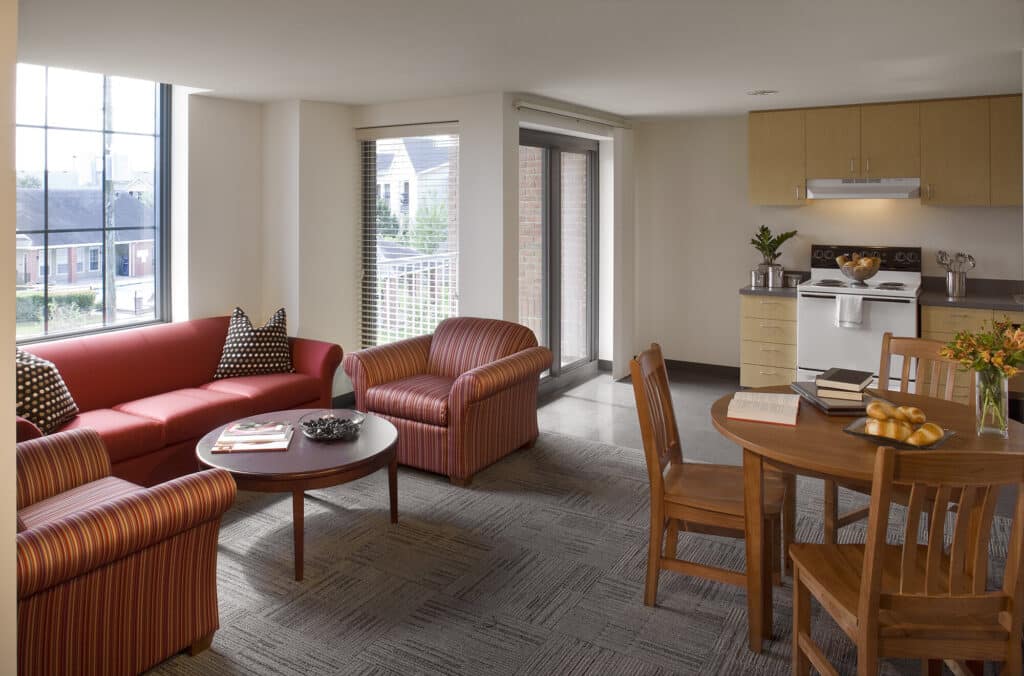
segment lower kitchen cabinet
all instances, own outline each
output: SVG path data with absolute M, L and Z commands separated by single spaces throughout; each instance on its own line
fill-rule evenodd
M 746 387 L 761 387 L 777 385 L 787 385 L 796 379 L 796 299 L 770 296 L 755 296 L 743 295 L 741 299 L 741 362 L 740 385 Z

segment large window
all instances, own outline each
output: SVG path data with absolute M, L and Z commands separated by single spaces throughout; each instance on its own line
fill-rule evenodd
M 363 233 L 362 334 L 364 346 L 372 346 L 432 332 L 439 321 L 458 314 L 458 135 L 439 135 L 380 139 L 363 142 Z M 393 194 L 390 185 L 400 186 Z
M 21 63 L 17 69 L 16 118 L 16 252 L 16 319 L 18 339 L 29 339 L 164 319 L 167 286 L 164 238 L 167 210 L 169 86 L 152 82 Z

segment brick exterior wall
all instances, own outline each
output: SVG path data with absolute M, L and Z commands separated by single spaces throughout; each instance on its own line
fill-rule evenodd
M 521 145 L 519 151 L 519 322 L 534 331 L 539 344 L 547 345 L 547 337 L 544 324 L 544 269 L 543 246 L 544 204 L 544 175 L 545 149 Z
M 586 154 L 562 152 L 561 160 L 561 363 L 566 364 L 588 357 L 588 318 L 587 289 L 589 283 L 587 265 L 589 258 L 587 235 L 588 217 L 588 158 Z

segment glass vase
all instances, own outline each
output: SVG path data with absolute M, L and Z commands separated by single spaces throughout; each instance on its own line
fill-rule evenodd
M 976 386 L 976 426 L 978 435 L 992 435 L 1008 438 L 1008 379 L 1002 371 L 986 370 L 976 372 L 975 376 Z

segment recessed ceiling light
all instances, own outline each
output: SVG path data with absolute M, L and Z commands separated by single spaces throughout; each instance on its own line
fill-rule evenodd
M 779 93 L 779 90 L 769 89 L 756 89 L 745 92 L 751 96 L 762 96 L 771 95 Z

